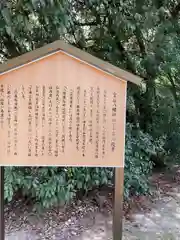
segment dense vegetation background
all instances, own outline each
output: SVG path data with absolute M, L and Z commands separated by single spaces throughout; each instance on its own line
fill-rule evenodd
M 125 197 L 129 197 L 133 194 L 147 193 L 148 189 L 147 179 L 153 167 L 168 165 L 179 161 L 180 149 L 179 145 L 180 137 L 180 103 L 179 98 L 180 80 L 180 3 L 175 0 L 12 0 L 6 1 L 1 0 L 0 5 L 0 58 L 1 62 L 37 48 L 58 39 L 62 39 L 96 56 L 142 77 L 143 81 L 141 87 L 129 84 L 128 88 L 126 150 L 125 173 Z M 86 191 L 93 187 L 111 183 L 113 175 L 113 169 L 86 168 L 49 168 L 45 167 L 31 168 L 6 167 L 5 172 L 5 199 L 10 201 L 16 192 L 21 191 L 24 195 L 32 198 L 45 207 L 69 201 L 79 190 Z

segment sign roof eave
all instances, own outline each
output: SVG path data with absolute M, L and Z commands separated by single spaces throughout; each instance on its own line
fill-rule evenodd
M 18 57 L 11 59 L 6 62 L 2 64 L 0 64 L 0 75 L 13 70 L 14 69 L 24 65 L 29 64 L 29 63 L 56 52 L 60 50 L 79 59 L 88 64 L 95 67 L 123 80 L 129 81 L 138 85 L 140 85 L 140 84 L 142 80 L 141 78 L 131 73 L 117 67 L 96 57 L 95 57 L 90 54 L 62 41 L 63 40 L 59 40 L 52 43 L 46 45 L 42 47 L 24 54 Z

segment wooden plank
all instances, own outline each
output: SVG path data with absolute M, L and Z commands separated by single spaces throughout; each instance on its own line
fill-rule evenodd
M 14 69 L 20 66 L 22 66 L 36 60 L 46 56 L 47 55 L 52 54 L 60 50 L 61 50 L 69 54 L 73 57 L 75 57 L 84 62 L 113 75 L 121 79 L 140 85 L 142 79 L 139 77 L 115 66 L 96 57 L 92 56 L 92 55 L 77 48 L 60 40 L 59 40 L 40 48 L 22 55 L 16 58 L 14 58 L 0 65 L 0 74 L 6 73 L 6 72 Z
M 0 167 L 0 240 L 4 240 L 5 238 L 5 227 L 4 212 L 4 167 Z
M 70 57 L 62 52 L 57 53 L 32 64 L 27 65 L 24 67 L 0 76 L 0 97 L 1 101 L 0 108 L 1 116 L 0 137 L 0 163 L 3 165 L 14 165 L 69 166 L 123 167 L 125 128 L 126 100 L 126 88 L 127 82 L 100 71 L 76 59 Z M 71 104 L 71 94 L 73 99 Z

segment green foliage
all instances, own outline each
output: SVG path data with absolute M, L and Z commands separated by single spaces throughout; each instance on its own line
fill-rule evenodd
M 69 168 L 47 167 L 36 167 L 32 168 L 18 167 L 5 167 L 5 201 L 11 201 L 14 195 L 17 191 L 21 191 L 23 195 L 31 199 L 33 199 L 43 207 L 49 207 L 54 206 L 58 204 L 64 204 L 69 202 L 75 196 L 77 192 L 81 191 L 86 192 L 94 187 L 110 183 L 112 178 L 112 169 L 100 168 Z
M 124 176 L 125 188 L 124 193 L 126 198 L 127 198 L 132 194 L 144 194 L 148 193 L 149 188 L 148 185 L 148 177 L 151 172 L 153 164 L 150 160 L 150 156 L 155 152 L 155 146 L 152 137 L 148 134 L 143 133 L 143 132 L 136 129 L 133 129 L 133 125 L 127 124 L 126 131 L 126 141 L 125 164 L 125 178 Z

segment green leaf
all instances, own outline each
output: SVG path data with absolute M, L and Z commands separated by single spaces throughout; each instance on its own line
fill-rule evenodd
M 6 23 L 6 24 L 11 25 L 12 21 L 11 23 L 11 16 L 10 12 L 8 8 L 3 8 L 1 11 L 3 17 Z

